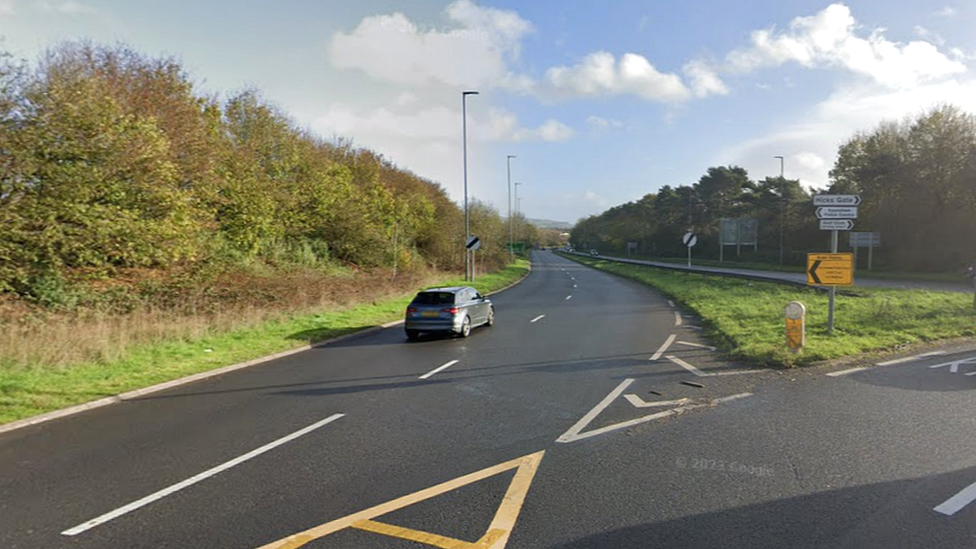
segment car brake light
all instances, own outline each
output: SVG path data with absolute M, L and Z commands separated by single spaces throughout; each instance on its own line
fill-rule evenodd
M 412 307 L 408 307 L 406 310 L 407 313 L 416 313 L 417 311 L 417 309 Z
M 440 311 L 452 314 L 456 314 L 459 310 L 456 306 L 451 308 L 444 308 Z

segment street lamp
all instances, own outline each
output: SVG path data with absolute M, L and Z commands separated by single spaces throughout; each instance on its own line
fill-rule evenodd
M 463 151 L 463 174 L 464 196 L 465 232 L 465 281 L 471 281 L 470 257 L 470 253 L 467 249 L 467 241 L 471 238 L 468 207 L 468 194 L 467 190 L 468 186 L 467 177 L 466 114 L 466 99 L 468 95 L 476 95 L 480 92 L 474 91 L 462 91 L 462 129 Z
M 510 258 L 510 262 L 514 264 L 514 252 L 513 247 L 514 239 L 512 211 L 512 193 L 511 170 L 511 159 L 518 157 L 514 155 L 507 155 L 506 159 L 507 163 L 508 189 L 508 217 L 510 233 L 509 244 Z
M 784 157 L 778 155 L 773 157 L 780 160 L 781 167 L 780 182 L 781 206 L 780 226 L 779 259 L 779 265 L 782 266 L 784 259 L 784 236 L 785 214 L 785 191 L 784 168 Z
M 514 191 L 514 197 L 515 217 L 518 217 L 519 213 L 519 208 L 518 187 L 523 184 L 519 182 L 515 182 L 514 185 L 515 186 Z M 518 227 L 516 224 L 515 231 L 515 237 L 518 238 L 519 234 Z

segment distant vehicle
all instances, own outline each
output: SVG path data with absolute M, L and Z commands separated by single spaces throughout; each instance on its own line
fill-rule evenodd
M 490 326 L 494 325 L 494 308 L 490 300 L 479 294 L 473 287 L 447 287 L 424 290 L 418 293 L 407 307 L 404 326 L 407 337 L 412 340 L 417 339 L 421 333 L 436 332 L 449 333 L 469 337 L 472 328 L 483 325 Z
M 590 250 L 590 255 L 593 256 L 598 256 L 599 254 L 599 252 L 597 250 L 593 249 Z

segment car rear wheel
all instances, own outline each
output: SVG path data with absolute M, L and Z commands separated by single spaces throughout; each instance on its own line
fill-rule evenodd
M 471 326 L 470 317 L 465 316 L 459 334 L 460 336 L 465 338 L 469 336 L 471 332 Z
M 414 340 L 418 339 L 419 335 L 419 331 L 415 330 L 408 329 L 404 331 L 406 331 L 406 335 L 409 340 Z
M 489 312 L 487 318 L 486 325 L 490 327 L 494 325 L 494 309 L 490 307 Z

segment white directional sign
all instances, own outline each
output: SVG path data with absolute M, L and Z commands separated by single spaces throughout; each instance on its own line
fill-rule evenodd
M 690 248 L 695 246 L 697 242 L 697 236 L 693 233 L 689 231 L 683 236 L 682 241 L 686 246 Z
M 861 197 L 858 195 L 814 195 L 814 206 L 858 206 L 861 202 Z
M 857 207 L 848 207 L 817 207 L 816 214 L 819 219 L 857 219 Z
M 831 230 L 848 231 L 853 229 L 853 220 L 847 219 L 820 219 L 820 230 Z

